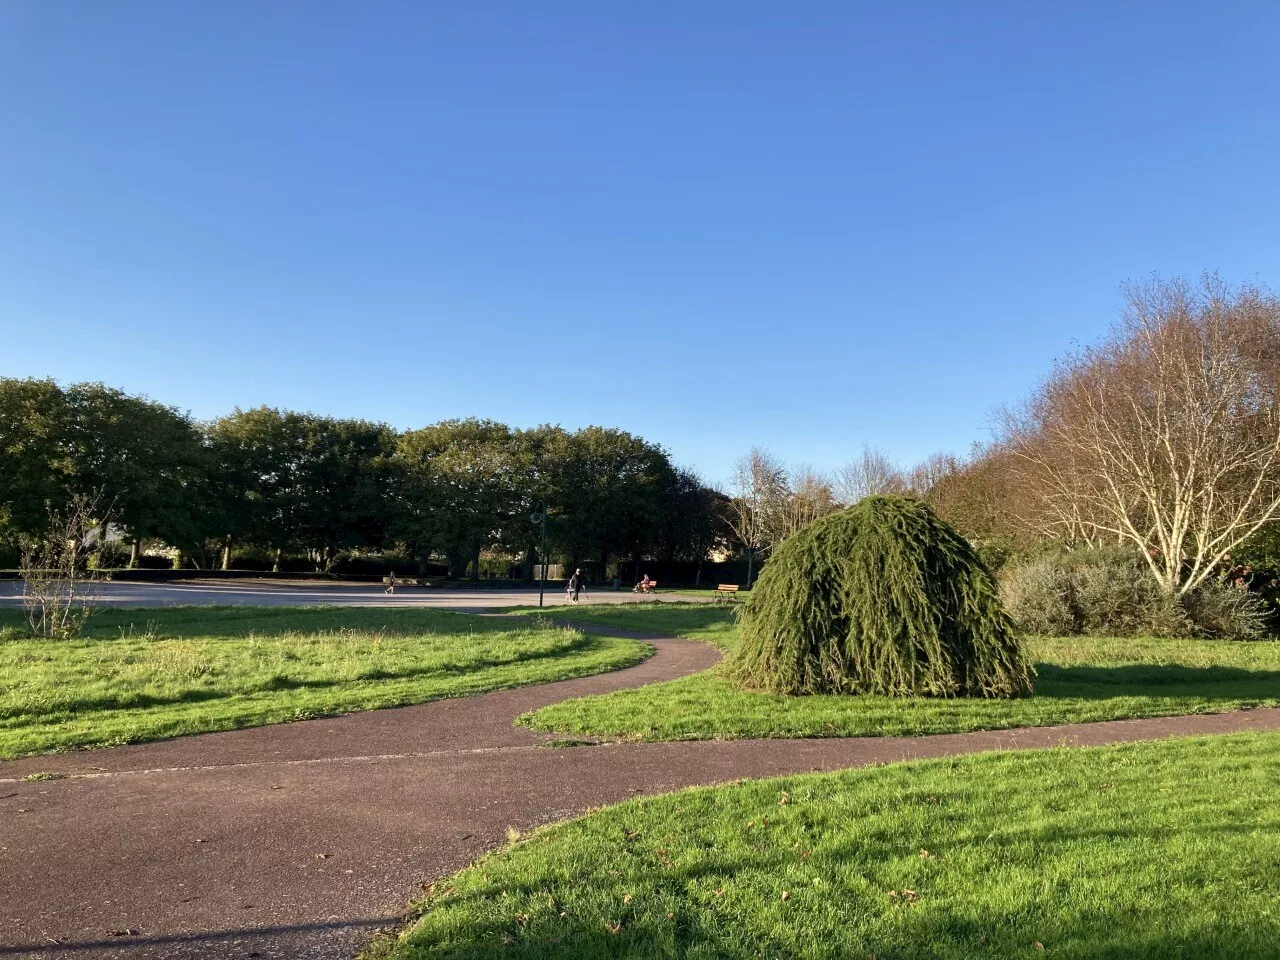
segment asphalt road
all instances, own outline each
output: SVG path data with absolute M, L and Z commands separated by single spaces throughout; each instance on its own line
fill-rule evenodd
M 431 587 L 399 587 L 394 595 L 387 595 L 382 584 L 318 584 L 310 581 L 242 580 L 233 581 L 192 580 L 171 584 L 155 584 L 120 581 L 98 584 L 95 589 L 100 605 L 146 607 L 180 605 L 307 605 L 324 604 L 344 606 L 430 606 L 469 612 L 538 604 L 538 588 L 503 589 Z M 647 598 L 639 598 L 628 589 L 623 591 L 601 590 L 588 591 L 581 600 L 585 604 L 632 602 L 642 599 L 688 601 L 688 597 L 658 594 Z M 0 581 L 0 607 L 20 604 L 21 584 L 16 581 Z M 563 583 L 549 583 L 545 598 L 548 605 L 565 603 Z

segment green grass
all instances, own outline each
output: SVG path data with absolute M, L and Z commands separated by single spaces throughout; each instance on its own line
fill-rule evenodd
M 1211 712 L 1280 705 L 1280 643 L 1142 638 L 1033 638 L 1027 642 L 1038 673 L 1035 695 L 1009 700 L 814 696 L 790 697 L 742 691 L 724 681 L 714 670 L 662 684 L 558 703 L 522 717 L 519 722 L 536 729 L 571 734 L 649 740 L 915 735 Z M 729 650 L 736 640 L 730 611 L 705 605 L 648 604 L 547 611 L 585 622 L 605 622 L 649 632 L 707 640 Z
M 534 622 L 525 625 L 430 609 L 190 607 L 104 611 L 92 620 L 86 637 L 73 641 L 43 641 L 19 638 L 17 611 L 0 611 L 0 760 L 76 747 L 118 744 L 245 727 L 413 703 L 602 672 L 636 663 L 648 656 L 649 647 L 634 641 L 595 637 Z
M 540 832 L 438 884 L 417 907 L 425 913 L 400 941 L 382 942 L 370 954 L 404 960 L 432 958 L 781 957 L 957 960 L 1046 956 L 1082 960 L 1189 958 L 1256 960 L 1275 957 L 1280 935 L 1280 808 L 1280 734 L 1230 736 L 1103 748 L 990 754 L 693 790 L 620 805 Z
M 520 607 L 511 609 L 513 613 L 536 614 L 586 624 L 597 624 L 667 636 L 672 636 L 709 642 L 727 651 L 737 639 L 731 610 L 725 605 L 639 600 L 618 604 L 588 604 L 553 606 L 544 608 Z

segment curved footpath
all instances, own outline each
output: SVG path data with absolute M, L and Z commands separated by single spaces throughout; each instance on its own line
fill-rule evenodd
M 0 763 L 0 957 L 350 958 L 378 929 L 393 925 L 422 885 L 450 873 L 505 842 L 509 826 L 523 831 L 633 796 L 747 777 L 761 777 L 997 749 L 1087 745 L 1247 730 L 1280 730 L 1280 709 L 930 737 L 618 744 L 563 749 L 540 746 L 555 737 L 511 726 L 516 715 L 563 699 L 666 680 L 710 667 L 719 655 L 710 645 L 582 625 L 589 632 L 645 638 L 658 652 L 642 664 L 610 674 L 335 718 Z M 23 781 L 38 771 L 64 775 L 64 779 Z

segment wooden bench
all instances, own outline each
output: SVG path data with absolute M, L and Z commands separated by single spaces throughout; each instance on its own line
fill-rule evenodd
M 719 584 L 716 588 L 716 600 L 721 601 L 730 602 L 734 600 L 740 589 L 739 585 L 735 584 Z
M 635 587 L 633 587 L 633 592 L 638 592 L 644 594 L 655 592 L 658 585 L 657 581 L 650 580 L 646 583 L 637 583 Z

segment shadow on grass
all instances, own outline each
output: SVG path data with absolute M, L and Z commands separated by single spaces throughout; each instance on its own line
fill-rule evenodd
M 1196 667 L 1181 665 L 1061 666 L 1038 663 L 1035 698 L 1110 699 L 1121 697 L 1185 697 L 1208 696 L 1235 697 L 1280 697 L 1280 670 L 1252 670 L 1230 667 Z
M 234 688 L 190 688 L 166 696 L 142 692 L 118 696 L 85 697 L 74 702 L 76 711 L 144 710 L 184 704 L 194 704 L 253 695 L 267 692 L 333 689 L 366 682 L 416 680 L 444 677 L 459 677 L 486 670 L 547 662 L 591 652 L 606 644 L 598 638 L 579 635 L 572 640 L 551 650 L 524 650 L 507 657 L 483 657 L 460 663 L 444 663 L 419 668 L 390 670 L 373 666 L 350 677 L 305 678 L 279 674 L 271 675 L 250 686 Z M 66 713 L 66 703 L 56 703 L 43 710 L 24 704 L 16 713 L 0 709 L 0 717 L 15 716 L 30 717 Z
M 387 608 L 348 607 L 295 607 L 194 606 L 153 608 L 110 608 L 99 611 L 90 622 L 85 635 L 88 639 L 111 639 L 157 633 L 167 638 L 273 636 L 298 633 L 351 631 L 403 635 L 432 634 L 451 636 L 502 633 L 535 627 L 454 611 L 423 607 Z M 19 625 L 16 611 L 0 611 L 11 616 L 0 619 L 0 625 Z

